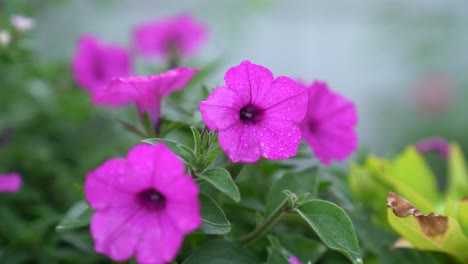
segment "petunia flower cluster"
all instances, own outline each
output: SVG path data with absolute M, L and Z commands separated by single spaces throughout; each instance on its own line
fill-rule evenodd
M 266 67 L 245 60 L 226 71 L 224 78 L 225 84 L 213 90 L 206 100 L 199 103 L 199 111 L 208 130 L 216 131 L 218 143 L 232 162 L 254 163 L 263 158 L 273 160 L 285 159 L 295 156 L 302 140 L 309 144 L 317 158 L 324 164 L 329 164 L 333 159 L 342 160 L 356 149 L 357 139 L 354 129 L 357 123 L 356 111 L 352 102 L 340 95 L 329 90 L 327 83 L 316 81 L 310 87 L 285 76 L 276 76 Z M 106 255 L 116 261 L 124 261 L 134 257 L 138 263 L 166 263 L 174 260 L 182 244 L 184 236 L 196 230 L 201 224 L 200 204 L 198 199 L 199 189 L 192 175 L 185 174 L 184 163 L 163 144 L 139 144 L 130 150 L 126 158 L 115 158 L 107 161 L 87 174 L 85 185 L 86 200 L 95 211 L 90 225 L 95 251 Z M 132 76 L 129 52 L 116 46 L 103 44 L 88 34 L 80 39 L 78 51 L 72 64 L 77 83 L 90 92 L 93 104 L 115 108 L 135 104 L 143 124 L 147 114 L 155 132 L 159 131 L 162 99 L 166 96 L 187 86 L 199 69 L 186 67 L 173 67 L 173 60 L 169 62 L 170 70 L 148 76 Z M 174 60 L 175 54 L 189 56 L 197 49 L 206 36 L 206 30 L 189 15 L 184 15 L 143 24 L 134 29 L 134 43 L 137 51 L 143 54 Z M 300 263 L 297 258 L 291 257 L 290 262 Z
M 319 160 L 325 164 L 329 164 L 332 159 L 342 160 L 355 150 L 357 145 L 357 139 L 354 129 L 357 122 L 356 112 L 353 104 L 348 100 L 340 95 L 330 91 L 326 83 L 320 82 L 315 82 L 309 87 L 297 83 L 289 77 L 282 76 L 274 78 L 272 73 L 266 68 L 246 60 L 226 71 L 225 80 L 226 86 L 219 87 L 212 92 L 206 100 L 200 103 L 199 107 L 204 121 L 208 128 L 218 131 L 219 144 L 233 162 L 257 162 L 261 156 L 273 160 L 289 158 L 296 155 L 301 139 L 305 140 L 310 146 Z

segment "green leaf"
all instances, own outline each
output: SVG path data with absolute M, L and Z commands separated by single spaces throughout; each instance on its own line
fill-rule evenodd
M 268 249 L 268 258 L 266 263 L 269 264 L 289 264 L 289 262 L 287 258 L 278 250 L 276 248 L 270 247 Z
M 207 152 L 204 156 L 204 161 L 203 159 L 204 166 L 208 166 L 214 161 L 216 157 L 219 153 L 221 151 L 221 147 L 219 146 L 217 146 Z
M 204 194 L 200 194 L 200 199 L 202 210 L 201 210 L 203 222 L 200 229 L 203 233 L 210 234 L 220 235 L 225 234 L 230 232 L 231 228 L 230 223 L 226 217 L 224 212 L 216 202 L 208 196 Z
M 468 175 L 464 158 L 463 154 L 459 146 L 453 143 L 450 148 L 449 163 L 449 181 L 447 191 L 448 195 L 455 200 L 458 200 L 465 196 L 468 196 Z
M 258 264 L 260 263 L 252 253 L 245 248 L 233 242 L 225 240 L 214 240 L 209 242 L 186 259 L 181 264 L 223 264 L 227 263 L 232 264 Z
M 320 200 L 312 200 L 303 204 L 296 209 L 295 209 L 299 214 L 312 228 L 323 242 L 330 248 L 343 254 L 354 263 L 363 263 L 360 254 L 360 249 L 357 237 L 355 233 L 354 228 L 350 219 L 344 210 L 331 202 Z
M 56 231 L 62 231 L 82 227 L 88 225 L 92 216 L 94 212 L 88 205 L 85 201 L 79 201 L 70 208 L 66 213 L 64 217 L 56 227 Z
M 442 234 L 438 234 L 434 236 L 425 234 L 421 226 L 421 222 L 413 215 L 409 215 L 405 217 L 399 217 L 393 212 L 391 208 L 387 208 L 387 212 L 388 220 L 393 229 L 396 231 L 411 243 L 416 249 L 444 252 L 450 254 L 462 263 L 468 263 L 468 239 L 464 234 L 459 224 L 454 218 L 447 216 L 446 228 Z
M 197 174 L 197 177 L 204 180 L 208 182 L 221 192 L 225 194 L 229 197 L 236 202 L 239 202 L 241 198 L 240 195 L 239 190 L 228 171 L 222 168 L 212 168 L 202 172 L 204 173 Z
M 190 129 L 191 129 L 194 141 L 194 151 L 196 155 L 198 155 L 202 152 L 200 152 L 203 148 L 203 146 L 201 144 L 201 137 L 200 133 L 196 127 L 191 126 Z
M 179 144 L 179 143 L 174 141 L 162 138 L 150 138 L 142 140 L 142 142 L 154 145 L 154 144 L 159 143 L 163 143 L 169 148 L 174 151 L 176 151 Z
M 305 263 L 316 263 L 320 258 L 327 250 L 327 249 L 323 244 L 313 240 L 297 235 L 283 235 L 278 238 L 284 248 L 293 255 L 302 260 L 307 262 Z
M 421 154 L 413 147 L 408 147 L 404 152 L 394 160 L 393 160 L 385 173 L 385 180 L 394 186 L 394 190 L 414 203 L 421 211 L 426 212 L 434 211 L 435 205 L 441 202 L 441 198 L 437 190 L 435 176 Z
M 458 218 L 462 229 L 466 237 L 468 237 L 468 198 L 466 198 L 461 200 L 460 200 L 459 204 L 458 213 Z
M 179 157 L 181 157 L 186 163 L 191 165 L 194 167 L 196 167 L 197 159 L 195 155 L 195 154 L 191 148 L 185 145 L 179 144 L 177 146 L 177 150 L 175 151 Z
M 316 195 L 318 183 L 318 168 L 312 168 L 301 172 L 285 174 L 280 178 L 274 182 L 267 196 L 265 215 L 266 217 L 270 215 L 277 207 L 283 200 L 285 196 L 283 193 L 284 190 L 288 190 L 294 193 L 298 196 L 303 195 L 301 194 L 309 193 L 308 197 L 312 198 Z

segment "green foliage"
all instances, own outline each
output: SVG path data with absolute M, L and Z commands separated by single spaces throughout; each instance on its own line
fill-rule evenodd
M 468 176 L 463 155 L 458 145 L 452 144 L 450 148 L 450 154 L 448 160 L 448 185 L 446 190 L 442 193 L 438 191 L 436 179 L 424 157 L 411 147 L 407 148 L 402 154 L 393 160 L 388 161 L 370 157 L 366 160 L 364 166 L 352 165 L 350 172 L 350 185 L 356 197 L 360 198 L 371 210 L 374 219 L 387 220 L 387 221 L 377 221 L 380 225 L 388 225 L 405 239 L 410 242 L 409 246 L 417 249 L 444 252 L 461 262 L 467 262 L 467 257 L 462 249 L 468 247 L 468 242 L 466 220 L 466 203 L 462 198 L 468 196 L 468 191 L 466 187 L 468 180 Z M 399 216 L 390 209 L 385 208 L 384 200 L 390 190 L 408 201 L 408 206 L 419 212 L 418 214 L 411 213 Z M 436 222 L 434 214 L 442 215 L 444 221 Z M 396 210 L 405 208 L 395 203 L 391 207 Z M 438 229 L 433 228 L 438 225 Z
M 351 221 L 345 211 L 335 204 L 321 200 L 311 200 L 299 206 L 296 210 L 311 227 L 325 244 L 330 248 L 338 251 L 347 256 L 352 263 L 362 263 L 362 262 L 358 240 Z

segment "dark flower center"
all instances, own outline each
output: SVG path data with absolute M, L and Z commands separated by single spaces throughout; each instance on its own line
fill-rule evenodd
M 316 120 L 313 119 L 311 120 L 306 124 L 308 124 L 308 128 L 311 133 L 317 133 L 319 129 L 319 122 Z
M 244 123 L 255 123 L 259 122 L 263 112 L 261 109 L 254 105 L 249 104 L 249 105 L 244 106 L 240 111 L 240 120 Z
M 141 205 L 147 209 L 152 210 L 158 210 L 163 209 L 166 203 L 166 198 L 159 192 L 153 189 L 149 189 L 142 191 L 137 194 L 137 199 L 140 204 Z

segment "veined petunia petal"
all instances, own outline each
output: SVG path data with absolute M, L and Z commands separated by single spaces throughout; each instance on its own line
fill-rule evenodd
M 220 145 L 230 159 L 234 162 L 243 162 L 250 163 L 258 161 L 260 157 L 260 153 L 259 146 L 257 140 L 257 134 L 260 130 L 258 126 L 254 125 L 234 125 L 229 128 L 222 131 L 218 136 L 218 140 Z
M 134 206 L 134 193 L 139 190 L 141 185 L 136 182 L 129 171 L 125 160 L 121 158 L 115 158 L 107 161 L 99 167 L 87 174 L 84 189 L 88 203 L 95 209 L 101 209 L 113 207 L 119 207 L 124 206 L 129 207 Z
M 181 68 L 176 68 L 160 74 L 158 75 L 159 79 L 160 93 L 161 95 L 166 96 L 170 94 L 171 92 L 179 90 L 186 86 L 190 81 L 193 77 L 199 70 L 198 68 L 179 67 Z
M 116 261 L 123 261 L 127 260 L 134 255 L 143 232 L 146 232 L 145 227 L 146 223 L 144 222 L 145 218 L 141 216 L 145 213 L 143 209 L 139 208 L 113 208 L 109 210 L 98 210 L 93 216 L 91 221 L 90 228 L 94 241 L 94 248 L 96 252 L 104 254 Z
M 164 214 L 154 213 L 145 218 L 145 222 L 146 226 L 145 231 L 142 236 L 136 254 L 136 259 L 138 263 L 149 263 L 162 264 L 167 263 L 174 259 L 183 241 L 183 234 L 173 226 L 171 219 Z
M 201 223 L 200 206 L 199 207 L 198 197 L 199 191 L 198 186 L 194 181 L 191 176 L 179 177 L 176 181 L 175 181 L 163 191 L 163 195 L 167 197 L 165 211 L 172 220 L 172 223 L 181 231 L 185 233 L 191 232 L 197 229 Z
M 212 131 L 217 129 L 222 130 L 234 125 L 241 125 L 240 120 L 240 109 L 242 108 L 241 99 L 237 93 L 232 90 L 225 87 L 219 87 L 212 92 L 206 100 L 207 101 L 202 101 L 199 105 L 202 117 L 205 123 Z
M 152 177 L 151 186 L 163 193 L 165 189 L 170 187 L 173 182 L 179 179 L 184 176 L 184 166 L 180 158 L 171 151 L 164 145 L 164 144 L 160 143 L 153 146 L 154 152 L 153 156 L 151 156 L 154 165 L 154 169 L 152 173 Z M 150 159 L 148 156 L 146 159 Z
M 295 122 L 301 122 L 305 117 L 307 110 L 308 97 L 307 90 L 302 87 L 297 85 L 293 80 L 287 77 L 279 77 L 274 80 L 270 89 L 270 98 L 261 102 L 264 113 L 268 119 L 287 120 Z
M 107 87 L 95 95 L 92 99 L 92 103 L 98 105 L 104 105 L 115 108 L 124 106 L 131 103 L 135 102 L 139 95 L 139 90 L 136 86 L 141 85 L 138 83 L 133 81 L 134 77 L 127 78 L 116 78 L 111 80 Z
M 261 153 L 264 158 L 275 160 L 280 159 L 285 159 L 296 155 L 298 146 L 299 146 L 301 138 L 301 130 L 297 125 L 289 121 L 281 121 L 273 119 L 267 119 L 260 123 L 258 132 L 256 134 L 258 144 L 259 144 Z
M 271 97 L 270 93 L 271 91 L 270 86 L 274 78 L 270 70 L 260 65 L 254 64 L 247 60 L 244 60 L 237 66 L 230 68 L 226 73 L 224 78 L 226 85 L 240 95 L 242 105 L 253 104 L 261 103 L 269 97 Z

